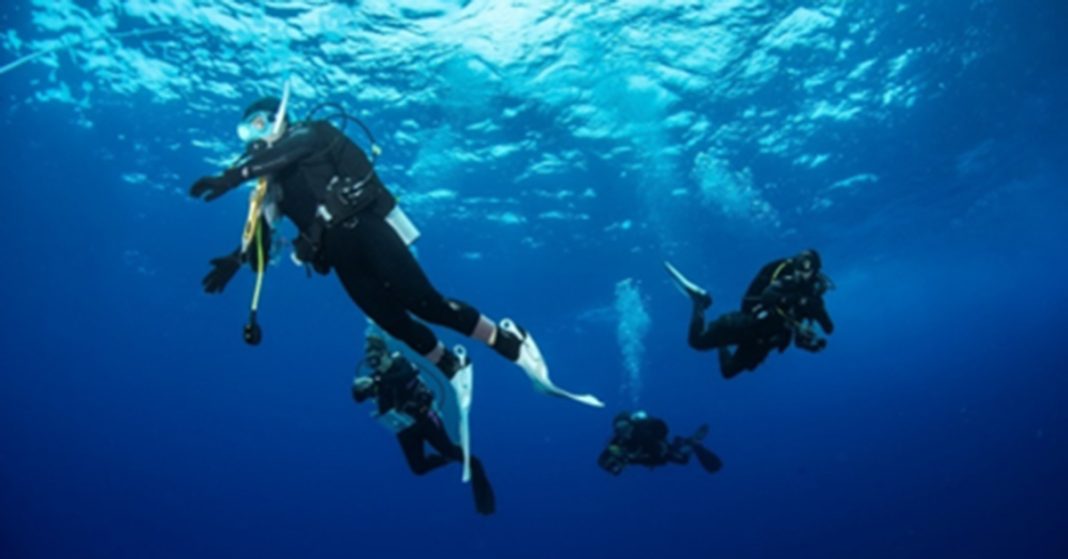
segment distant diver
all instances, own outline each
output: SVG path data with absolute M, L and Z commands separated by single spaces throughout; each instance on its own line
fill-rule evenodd
M 507 318 L 497 324 L 466 303 L 443 296 L 435 289 L 408 247 L 419 234 L 375 172 L 373 159 L 331 122 L 311 118 L 320 107 L 337 107 L 326 103 L 312 110 L 305 121 L 290 122 L 286 109 L 289 93 L 288 82 L 282 98 L 264 97 L 247 106 L 237 133 L 246 146 L 246 153 L 220 175 L 203 177 L 191 187 L 191 196 L 212 202 L 247 181 L 257 180 L 241 245 L 228 255 L 210 261 L 214 269 L 202 280 L 206 293 L 220 293 L 244 262 L 251 262 L 259 272 L 251 315 L 245 334 L 249 344 L 259 344 L 260 334 L 255 315 L 272 226 L 280 215 L 289 218 L 301 233 L 293 241 L 294 257 L 323 275 L 332 269 L 355 304 L 380 327 L 435 364 L 451 380 L 461 367 L 460 361 L 421 320 L 446 327 L 480 341 L 523 369 L 539 391 L 600 408 L 604 405 L 592 395 L 576 395 L 560 389 L 550 381 L 548 369 L 531 334 Z M 372 156 L 381 152 L 366 126 L 340 109 L 338 116 L 361 125 L 371 141 Z
M 687 464 L 694 454 L 703 468 L 710 473 L 717 473 L 722 467 L 722 461 L 710 450 L 705 447 L 702 442 L 708 431 L 708 425 L 701 425 L 692 437 L 676 437 L 668 444 L 668 427 L 664 421 L 658 418 L 648 416 L 644 411 L 631 412 L 620 412 L 613 421 L 614 436 L 598 458 L 598 465 L 613 475 L 620 475 L 627 465 L 641 465 L 653 468 L 671 463 L 678 464 Z
M 749 286 L 742 300 L 741 310 L 727 313 L 706 324 L 703 312 L 713 304 L 711 295 L 685 277 L 669 263 L 665 262 L 666 269 L 682 291 L 691 298 L 693 305 L 688 341 L 691 347 L 700 351 L 718 349 L 720 371 L 724 378 L 730 379 L 742 372 L 753 370 L 762 363 L 774 348 L 784 352 L 792 340 L 797 347 L 814 353 L 826 348 L 827 340 L 818 334 L 812 323 L 817 323 L 828 336 L 833 332 L 834 326 L 824 304 L 823 296 L 834 284 L 821 271 L 821 259 L 817 251 L 809 249 L 793 257 L 774 261 L 764 266 Z M 733 353 L 728 346 L 737 346 Z
M 419 368 L 399 353 L 391 353 L 382 337 L 371 335 L 366 338 L 364 363 L 369 374 L 355 377 L 352 388 L 352 396 L 358 404 L 370 399 L 376 404 L 375 418 L 390 431 L 394 432 L 412 472 L 420 476 L 452 462 L 461 462 L 465 459 L 462 449 L 451 440 L 445 427 L 439 400 L 420 376 Z M 487 516 L 495 512 L 495 496 L 482 464 L 476 456 L 469 458 L 476 511 Z M 425 444 L 429 445 L 438 453 L 427 456 Z

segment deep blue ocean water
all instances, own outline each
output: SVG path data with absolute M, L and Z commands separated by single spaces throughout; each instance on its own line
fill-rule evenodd
M 58 46 L 56 51 L 0 74 L 4 216 L 0 223 L 0 558 L 290 557 L 1068 557 L 1068 385 L 1066 357 L 1068 242 L 1068 76 L 1065 3 L 1052 1 L 703 2 L 301 1 L 259 3 L 40 0 L 0 6 L 0 63 Z M 417 255 L 438 288 L 497 318 L 513 316 L 536 335 L 559 385 L 606 399 L 606 411 L 535 395 L 519 369 L 469 342 L 477 368 L 473 439 L 496 490 L 498 514 L 478 517 L 455 466 L 419 478 L 409 473 L 397 443 L 348 397 L 365 322 L 333 277 L 308 278 L 283 257 L 265 278 L 263 345 L 251 349 L 240 340 L 253 276 L 243 271 L 220 297 L 200 292 L 208 260 L 234 247 L 244 212 L 244 193 L 208 205 L 187 197 L 188 185 L 240 153 L 234 127 L 248 100 L 278 91 L 289 77 L 297 115 L 323 99 L 341 102 L 373 128 L 385 150 L 378 171 L 423 231 Z M 668 258 L 717 296 L 712 313 L 731 310 L 761 264 L 808 247 L 817 247 L 837 287 L 826 300 L 837 327 L 826 352 L 773 354 L 758 371 L 724 382 L 712 353 L 695 353 L 684 345 L 689 305 L 672 287 L 660 264 Z M 676 434 L 709 423 L 708 444 L 726 463 L 714 477 L 696 467 L 632 468 L 614 479 L 595 465 L 616 411 L 639 408 L 666 419 Z

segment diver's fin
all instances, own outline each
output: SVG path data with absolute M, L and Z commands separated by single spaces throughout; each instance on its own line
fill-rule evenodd
M 530 378 L 536 390 L 546 394 L 572 400 L 592 407 L 603 408 L 605 404 L 592 394 L 578 395 L 559 388 L 553 384 L 549 377 L 549 372 L 546 364 L 536 343 L 531 335 L 517 326 L 511 319 L 503 319 L 499 326 L 503 330 L 517 337 L 521 342 L 519 356 L 516 362 Z
M 687 278 L 669 262 L 665 261 L 664 264 L 666 269 L 681 292 L 696 302 L 700 303 L 705 308 L 712 306 L 712 297 L 708 292 Z
M 702 424 L 689 439 L 694 443 L 698 443 L 702 441 L 707 435 L 709 431 L 709 426 L 706 424 Z
M 709 473 L 716 473 L 722 468 L 723 463 L 717 455 L 698 442 L 694 442 L 692 446 L 694 453 L 702 467 Z
M 488 515 L 495 513 L 495 496 L 491 485 L 480 462 L 476 461 L 473 465 L 473 476 L 472 487 L 476 510 L 479 514 Z
M 459 411 L 459 429 L 460 443 L 463 453 L 463 467 L 462 480 L 465 484 L 471 480 L 471 464 L 469 418 L 469 414 L 473 398 L 473 363 L 468 359 L 466 349 L 462 346 L 457 345 L 454 349 L 454 353 L 463 365 L 456 373 L 450 381 L 456 395 L 457 404 Z

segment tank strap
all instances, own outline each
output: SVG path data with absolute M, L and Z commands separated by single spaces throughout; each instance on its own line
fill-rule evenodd
M 769 284 L 775 281 L 788 264 L 792 263 L 791 259 L 786 259 L 778 265 L 770 277 Z

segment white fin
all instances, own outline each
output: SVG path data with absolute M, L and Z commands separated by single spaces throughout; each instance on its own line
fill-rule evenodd
M 498 327 L 522 339 L 519 358 L 516 363 L 525 371 L 537 391 L 550 395 L 567 399 L 593 407 L 603 408 L 605 404 L 592 394 L 578 395 L 559 388 L 550 380 L 548 368 L 535 341 L 531 335 L 520 330 L 511 319 L 503 319 Z
M 467 357 L 466 349 L 459 345 L 454 348 L 454 353 L 458 359 L 465 363 L 464 367 L 459 370 L 450 381 L 455 392 L 459 411 L 459 433 L 460 443 L 463 453 L 463 467 L 462 480 L 465 484 L 471 480 L 471 465 L 469 418 L 469 414 L 473 399 L 473 364 Z
M 707 292 L 696 284 L 687 278 L 669 262 L 664 262 L 665 267 L 681 292 L 688 297 L 692 297 L 692 293 L 699 293 L 702 297 L 707 296 Z

